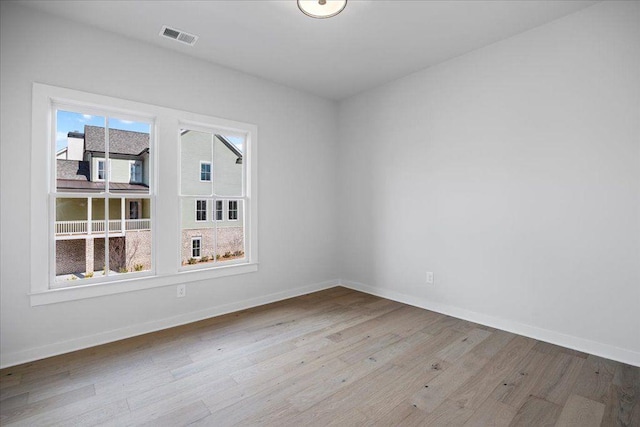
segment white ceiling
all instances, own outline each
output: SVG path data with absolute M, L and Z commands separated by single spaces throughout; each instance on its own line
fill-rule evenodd
M 349 0 L 346 9 L 337 17 L 321 20 L 307 17 L 299 11 L 294 0 L 278 1 L 71 1 L 46 0 L 24 2 L 29 6 L 73 20 L 200 58 L 331 99 L 341 99 L 551 21 L 591 5 L 597 1 L 561 0 L 545 1 L 491 0 L 451 1 Z M 192 47 L 158 36 L 163 24 L 200 36 L 199 41 Z

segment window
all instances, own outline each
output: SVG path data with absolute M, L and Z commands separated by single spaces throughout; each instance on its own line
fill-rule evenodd
M 105 180 L 105 162 L 104 160 L 100 160 L 97 162 L 98 166 L 97 179 L 100 180 Z
M 202 241 L 201 237 L 193 237 L 191 240 L 191 254 L 192 258 L 201 258 L 201 255 Z
M 135 160 L 137 161 L 131 161 L 130 164 L 130 182 L 135 183 L 141 183 L 143 182 L 142 175 L 142 163 L 143 162 Z
M 218 221 L 222 221 L 223 219 L 223 201 L 221 200 L 216 200 L 215 207 L 215 219 Z
M 196 221 L 206 221 L 207 219 L 207 201 L 205 200 L 196 200 Z
M 256 199 L 255 126 L 163 107 L 34 83 L 33 87 L 31 157 L 31 259 L 36 259 L 27 275 L 31 281 L 30 298 L 32 306 L 132 291 L 257 271 L 257 204 Z M 223 209 L 230 198 L 237 201 L 237 222 L 209 221 L 208 211 L 216 210 L 212 217 L 224 219 Z M 209 181 L 202 181 L 192 172 L 199 169 L 201 159 L 208 163 L 201 171 Z M 179 147 L 178 162 L 171 161 L 173 147 Z M 179 178 L 161 181 L 162 189 L 157 187 L 159 175 Z M 193 266 L 185 262 L 195 254 L 201 256 Z M 171 209 L 175 196 L 179 196 L 177 209 Z M 200 238 L 194 248 L 193 238 Z M 170 160 L 157 163 L 158 158 Z M 156 205 L 166 207 L 156 211 Z
M 211 181 L 211 163 L 209 162 L 200 162 L 200 181 Z
M 230 221 L 234 221 L 238 220 L 238 201 L 234 200 L 230 200 L 228 203 L 228 218 Z
M 129 204 L 129 219 L 139 219 L 139 201 L 130 201 Z
M 243 208 L 247 201 L 247 165 L 245 152 L 247 143 L 247 134 L 198 125 L 185 125 L 180 131 L 181 140 L 180 149 L 182 212 L 182 239 L 187 242 L 194 236 L 202 236 L 202 248 L 203 258 L 213 260 L 194 264 L 190 260 L 191 255 L 183 249 L 189 245 L 183 242 L 182 265 L 183 269 L 211 268 L 221 264 L 230 264 L 247 262 L 247 244 L 249 231 L 246 227 L 247 212 Z M 204 210 L 198 201 L 211 201 L 213 220 L 205 223 L 206 216 L 198 213 L 198 209 Z M 196 165 L 201 168 L 201 172 L 210 172 L 211 181 L 194 180 L 191 172 Z M 194 202 L 196 207 L 196 216 L 195 221 L 187 214 L 189 206 L 194 206 Z M 228 213 L 225 218 L 225 208 Z

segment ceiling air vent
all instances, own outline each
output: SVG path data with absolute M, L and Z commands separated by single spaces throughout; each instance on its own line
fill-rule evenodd
M 197 42 L 198 36 L 184 32 L 184 31 L 179 30 L 165 26 L 163 26 L 160 35 L 192 46 Z

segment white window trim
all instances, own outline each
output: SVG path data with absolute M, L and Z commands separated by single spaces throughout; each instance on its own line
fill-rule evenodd
M 195 212 L 195 222 L 202 223 L 208 222 L 207 218 L 208 214 L 208 205 L 209 207 L 208 199 L 197 199 L 195 200 L 194 201 L 195 209 L 194 214 Z M 205 219 L 203 220 L 199 220 L 198 217 L 198 202 L 199 202 L 204 200 L 205 204 Z
M 70 301 L 136 291 L 254 272 L 258 270 L 258 262 L 257 126 L 249 124 L 137 102 L 42 84 L 34 82 L 32 97 L 31 184 L 31 225 L 30 229 L 31 259 L 47 260 L 55 245 L 55 241 L 50 233 L 50 216 L 40 214 L 49 211 L 51 200 L 49 194 L 50 180 L 55 178 L 52 168 L 53 142 L 51 109 L 54 102 L 77 107 L 88 112 L 93 108 L 98 112 L 108 110 L 123 119 L 146 117 L 150 120 L 155 120 L 156 149 L 160 155 L 154 157 L 158 167 L 151 167 L 152 175 L 148 179 L 162 188 L 162 196 L 157 194 L 152 209 L 152 230 L 155 250 L 152 261 L 155 271 L 147 273 L 129 273 L 120 279 L 102 283 L 94 282 L 52 290 L 49 286 L 49 267 L 43 268 L 42 263 L 32 262 L 30 268 L 30 303 L 34 306 Z M 245 244 L 245 258 L 242 263 L 220 265 L 194 270 L 180 270 L 181 221 L 180 196 L 180 181 L 166 177 L 179 176 L 180 126 L 184 122 L 192 127 L 199 126 L 232 131 L 246 134 L 244 163 L 246 184 L 244 224 L 247 237 Z M 42 240 L 49 241 L 49 245 L 42 245 Z M 164 230 L 161 235 L 155 230 Z M 164 170 L 162 177 L 157 173 Z
M 239 220 L 239 204 L 237 199 L 228 199 L 227 202 L 227 221 L 231 222 L 235 222 Z M 237 209 L 233 210 L 229 208 L 229 203 L 231 202 L 235 202 L 236 204 L 236 208 Z M 230 215 L 232 211 L 235 211 L 236 215 L 236 219 L 232 219 L 231 220 Z
M 225 211 L 224 206 L 224 200 L 220 199 L 216 199 L 213 203 L 213 216 L 212 221 L 216 222 L 217 221 L 224 221 L 224 215 Z M 220 202 L 222 207 L 221 211 L 217 209 L 217 203 Z M 221 213 L 221 217 L 219 220 L 217 217 L 217 213 L 219 212 Z
M 129 163 L 129 181 L 131 182 L 138 183 L 142 183 L 143 181 L 143 165 L 142 161 L 138 160 L 130 160 Z M 137 170 L 139 167 L 139 171 L 140 179 L 135 179 L 134 181 L 135 176 L 131 173 L 133 168 Z
M 96 181 L 103 182 L 105 181 L 107 169 L 106 166 L 106 159 L 102 159 L 104 160 L 96 160 Z M 104 164 L 102 169 L 104 178 L 100 178 L 100 163 Z
M 200 163 L 199 178 L 200 182 L 212 182 L 213 180 L 213 175 L 212 162 L 208 161 L 200 161 Z M 208 180 L 203 180 L 202 177 L 202 166 L 205 164 L 209 165 L 210 168 L 209 173 L 210 179 Z
M 200 259 L 201 259 L 202 255 L 202 237 L 200 236 L 195 236 L 191 238 L 191 258 Z M 198 241 L 199 243 L 199 247 L 200 255 L 196 256 L 193 255 L 194 248 L 193 245 L 195 241 Z

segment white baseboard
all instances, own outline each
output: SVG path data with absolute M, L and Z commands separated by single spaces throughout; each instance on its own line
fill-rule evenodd
M 357 282 L 346 280 L 340 280 L 340 285 L 348 288 L 443 314 L 506 331 L 587 353 L 613 360 L 640 367 L 640 353 L 634 351 L 573 336 L 554 331 L 484 314 L 430 301 L 428 299 L 405 294 L 386 289 L 376 288 Z
M 186 324 L 233 312 L 274 302 L 338 286 L 339 280 L 332 280 L 270 294 L 232 303 L 216 306 L 202 310 L 162 319 L 104 332 L 97 334 L 43 346 L 12 353 L 2 354 L 0 368 L 4 368 L 91 347 L 156 331 Z

